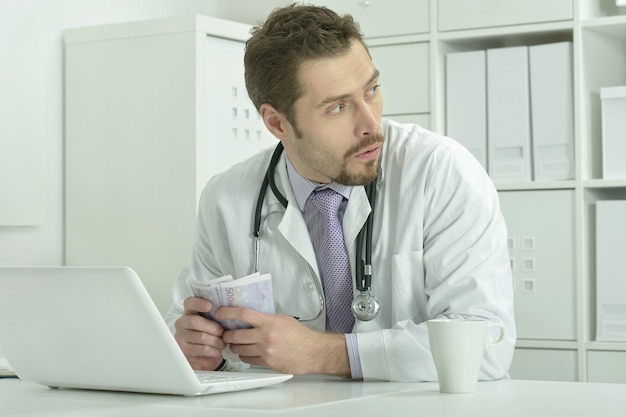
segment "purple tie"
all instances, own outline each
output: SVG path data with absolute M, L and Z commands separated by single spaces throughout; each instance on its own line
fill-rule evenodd
M 353 291 L 351 269 L 345 244 L 342 225 L 338 212 L 343 196 L 331 189 L 327 188 L 313 193 L 309 198 L 311 202 L 319 211 L 324 219 L 324 232 L 322 242 L 317 254 L 323 285 L 326 302 L 328 320 L 330 325 L 330 331 L 341 333 L 350 333 L 354 325 L 354 317 L 351 310 L 351 306 L 353 298 Z

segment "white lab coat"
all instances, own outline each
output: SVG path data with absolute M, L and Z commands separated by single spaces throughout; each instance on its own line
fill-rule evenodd
M 506 376 L 512 358 L 516 336 L 513 312 L 512 280 L 507 245 L 507 233 L 494 186 L 478 162 L 457 142 L 414 125 L 403 125 L 383 119 L 385 139 L 374 221 L 372 262 L 373 266 L 372 293 L 381 301 L 380 314 L 370 322 L 356 321 L 354 330 L 358 338 L 358 347 L 364 378 L 398 381 L 425 381 L 438 379 L 430 351 L 426 320 L 441 316 L 481 317 L 504 325 L 507 333 L 504 343 L 487 349 L 481 369 L 480 379 L 498 379 Z M 166 317 L 171 329 L 182 312 L 182 301 L 190 294 L 188 279 L 210 279 L 228 274 L 239 278 L 254 272 L 253 216 L 262 178 L 266 171 L 272 151 L 268 150 L 241 163 L 209 181 L 200 199 L 196 241 L 191 255 L 190 274 L 181 274 L 174 287 L 174 302 Z M 264 199 L 259 272 L 272 274 L 276 312 L 304 318 L 313 318 L 320 308 L 318 267 L 308 231 L 289 184 L 283 154 L 276 170 L 276 183 L 283 194 L 291 202 L 285 210 L 269 189 Z M 371 209 L 363 187 L 354 187 L 344 215 L 344 233 L 354 272 L 356 237 Z M 325 313 L 317 320 L 307 323 L 312 329 L 325 330 Z

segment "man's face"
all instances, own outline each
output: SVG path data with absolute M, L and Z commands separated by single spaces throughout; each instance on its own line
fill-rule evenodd
M 352 47 L 346 55 L 307 61 L 301 65 L 299 76 L 305 92 L 295 103 L 296 126 L 292 126 L 291 135 L 282 142 L 294 166 L 301 175 L 314 182 L 323 183 L 334 181 L 348 185 L 363 185 L 372 181 L 378 174 L 383 140 L 381 129 L 382 97 L 378 89 L 378 73 L 364 47 L 357 41 L 353 41 Z

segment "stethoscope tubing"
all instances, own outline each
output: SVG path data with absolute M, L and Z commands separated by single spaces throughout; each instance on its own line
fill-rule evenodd
M 368 299 L 367 303 L 375 303 L 375 305 L 369 304 L 372 313 L 359 314 L 353 310 L 357 318 L 364 321 L 371 320 L 378 312 L 378 301 L 370 294 L 372 274 L 372 260 L 373 218 L 376 196 L 377 180 L 375 179 L 365 186 L 371 208 L 370 212 L 364 226 L 357 235 L 356 248 L 356 254 L 363 254 L 363 244 L 365 240 L 365 257 L 357 260 L 355 284 L 360 293 L 356 300 Z M 280 141 L 274 151 L 263 179 L 257 200 L 254 215 L 253 232 L 255 243 L 255 271 L 259 271 L 262 205 L 269 187 L 283 207 L 287 209 L 288 201 L 278 189 L 275 182 L 274 173 L 284 147 Z M 324 310 L 325 301 L 318 280 L 314 280 L 320 299 L 320 310 L 313 318 L 305 319 L 299 318 L 300 321 L 313 321 L 320 317 Z

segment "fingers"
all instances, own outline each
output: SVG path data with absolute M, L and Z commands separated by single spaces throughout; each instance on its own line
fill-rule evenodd
M 248 357 L 262 356 L 264 347 L 267 343 L 266 339 L 272 334 L 269 331 L 271 320 L 276 316 L 263 313 L 251 309 L 236 307 L 220 307 L 215 314 L 216 318 L 222 320 L 238 320 L 251 325 L 252 329 L 244 329 L 226 330 L 222 336 L 225 343 L 229 344 L 232 351 L 240 356 L 243 361 L 250 363 Z
M 182 315 L 175 323 L 175 328 L 177 333 L 181 331 L 191 331 L 207 333 L 217 336 L 221 336 L 224 329 L 220 324 L 196 313 Z
M 273 315 L 240 308 L 221 308 L 216 311 L 216 317 L 220 319 L 226 318 L 245 321 L 256 327 L 249 329 L 226 330 L 222 337 L 225 342 L 229 344 L 231 351 L 239 356 L 242 361 L 251 364 L 273 369 L 279 372 L 296 374 L 307 373 L 317 373 L 324 365 L 328 354 L 324 337 L 336 336 L 343 342 L 343 350 L 347 352 L 345 348 L 345 337 L 341 335 L 328 335 L 313 331 L 292 317 L 279 314 Z
M 220 324 L 204 317 L 198 314 L 210 311 L 212 306 L 210 302 L 201 298 L 191 297 L 184 300 L 184 313 L 175 323 L 175 339 L 183 352 L 194 369 L 200 369 L 213 370 L 222 360 L 221 351 L 227 346 L 222 337 L 224 330 Z
M 175 323 L 176 332 L 185 331 L 195 331 L 209 333 L 217 336 L 221 336 L 223 332 L 222 326 L 218 323 L 201 316 L 200 313 L 205 313 L 211 311 L 212 305 L 210 301 L 200 298 L 194 297 L 190 297 L 184 300 L 184 313 Z
M 189 314 L 205 313 L 211 311 L 212 305 L 210 301 L 202 298 L 196 297 L 189 297 L 184 300 L 183 306 L 184 308 L 184 315 Z
M 221 351 L 226 345 L 222 338 L 224 330 L 220 324 L 213 321 L 197 315 L 187 315 L 178 319 L 175 324 L 176 331 L 175 338 L 184 353 L 188 356 L 219 356 Z
M 222 320 L 237 320 L 246 323 L 255 328 L 257 327 L 261 327 L 268 322 L 268 314 L 262 313 L 252 309 L 237 307 L 219 307 L 215 313 L 215 318 Z
M 176 332 L 175 338 L 184 354 L 188 359 L 195 358 L 221 358 L 221 352 L 226 346 L 226 344 L 221 337 L 202 332 L 186 330 Z
M 197 345 L 205 345 L 219 347 L 223 347 L 224 344 L 222 340 L 224 329 L 218 323 L 200 316 L 187 316 L 187 319 L 181 318 L 176 323 L 176 335 L 187 343 Z M 185 322 L 199 322 L 199 325 L 186 325 Z
M 187 359 L 193 369 L 198 370 L 212 371 L 216 369 L 220 364 L 222 360 L 221 355 L 219 358 L 214 358 L 192 357 L 187 357 Z
M 237 354 L 246 362 L 251 363 L 249 358 L 262 356 L 266 357 L 275 355 L 279 349 L 285 346 L 285 342 L 289 334 L 297 339 L 299 334 L 298 329 L 303 326 L 295 319 L 290 316 L 267 314 L 244 308 L 230 307 L 222 307 L 216 311 L 216 318 L 223 319 L 239 320 L 250 324 L 254 327 L 247 329 L 225 330 L 222 337 L 225 343 L 229 344 L 231 351 Z

